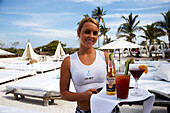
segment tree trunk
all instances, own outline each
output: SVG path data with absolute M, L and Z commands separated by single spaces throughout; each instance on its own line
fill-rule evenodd
M 152 56 L 151 50 L 152 48 L 150 50 L 151 42 L 150 40 L 149 45 L 149 57 L 153 57 Z
M 99 36 L 98 38 L 98 47 L 100 47 Z
M 170 35 L 168 35 L 169 43 L 169 48 L 167 49 L 170 49 Z

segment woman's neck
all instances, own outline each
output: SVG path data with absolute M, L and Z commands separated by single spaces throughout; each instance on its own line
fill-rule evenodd
M 86 48 L 80 47 L 79 51 L 77 52 L 80 54 L 93 54 L 91 53 L 95 52 L 95 50 L 92 46 L 92 48 Z

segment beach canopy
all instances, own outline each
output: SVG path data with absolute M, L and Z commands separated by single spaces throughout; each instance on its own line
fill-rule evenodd
M 120 49 L 129 48 L 127 49 L 132 48 L 140 48 L 144 47 L 137 44 L 131 43 L 133 42 L 126 41 L 122 39 L 118 38 L 120 39 L 117 39 L 114 41 L 99 48 L 100 49 L 119 49 L 119 62 L 120 60 Z
M 59 58 L 61 58 L 65 56 L 66 55 L 62 47 L 60 42 L 59 41 L 57 48 L 55 52 L 54 57 Z
M 0 56 L 6 56 L 11 55 L 15 55 L 15 54 L 4 50 L 0 49 Z
M 30 43 L 30 41 L 29 39 L 25 50 L 22 56 L 22 59 L 37 59 L 37 55 L 34 51 Z
M 144 46 L 140 46 L 140 45 L 129 42 L 122 39 L 116 39 L 116 40 L 99 48 L 100 49 L 118 49 L 131 48 L 139 48 Z

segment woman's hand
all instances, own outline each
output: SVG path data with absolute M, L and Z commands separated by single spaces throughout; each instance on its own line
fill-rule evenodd
M 89 101 L 91 97 L 92 94 L 94 93 L 98 93 L 97 89 L 90 89 L 86 90 L 83 94 L 84 95 L 84 99 Z

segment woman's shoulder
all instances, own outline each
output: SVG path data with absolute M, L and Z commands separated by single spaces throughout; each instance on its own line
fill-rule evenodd
M 99 54 L 105 56 L 105 57 L 109 56 L 109 53 L 105 51 L 97 50 L 96 50 Z
M 62 63 L 62 64 L 66 63 L 66 64 L 70 62 L 70 56 L 66 56 L 68 57 L 65 57 Z

